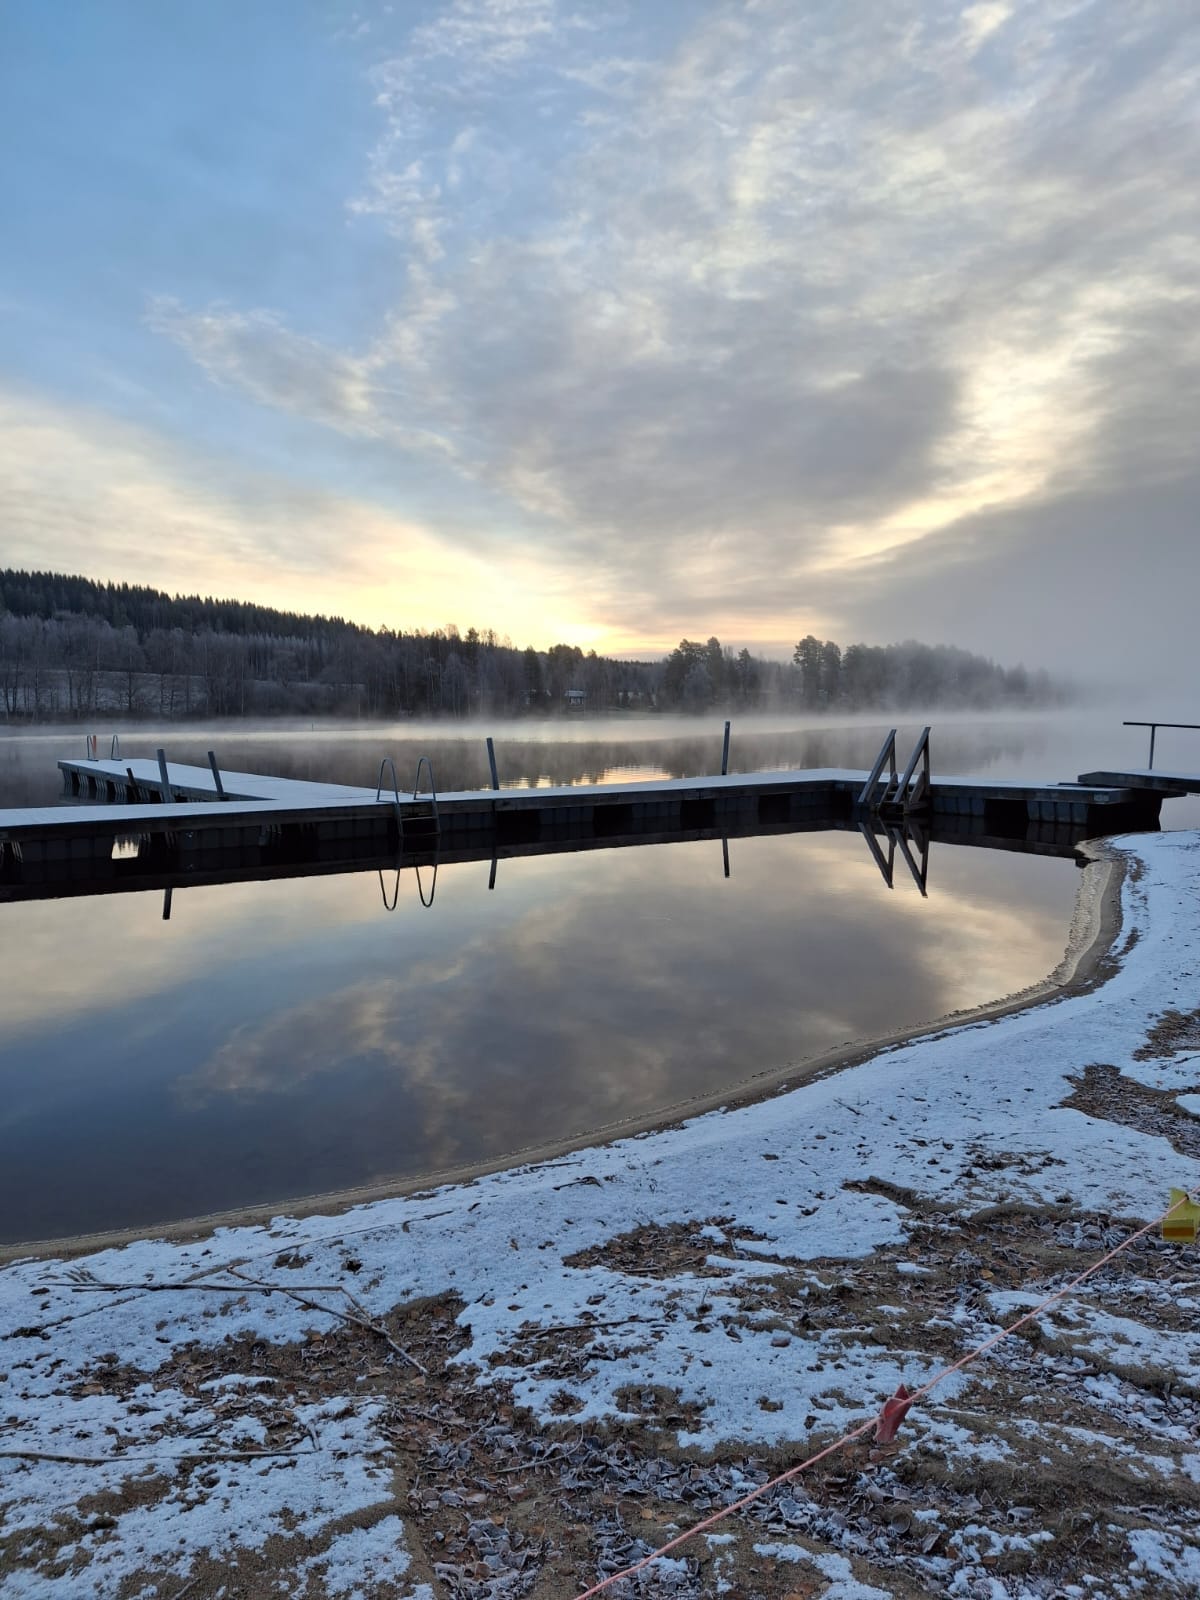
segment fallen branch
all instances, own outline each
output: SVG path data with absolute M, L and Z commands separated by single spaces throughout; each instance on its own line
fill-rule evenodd
M 176 1453 L 135 1453 L 93 1457 L 45 1451 L 17 1449 L 0 1449 L 0 1458 L 48 1461 L 93 1466 L 118 1465 L 127 1461 L 164 1461 L 213 1462 L 273 1458 L 291 1458 L 320 1453 L 317 1449 L 299 1450 L 251 1450 L 220 1452 L 185 1451 Z
M 356 1326 L 382 1339 L 394 1353 L 424 1376 L 428 1376 L 428 1369 L 398 1344 L 383 1326 L 372 1321 L 365 1315 L 365 1310 L 348 1290 L 341 1285 L 331 1286 L 338 1292 L 342 1293 L 362 1314 L 358 1315 L 314 1302 L 290 1286 L 261 1284 L 256 1280 L 244 1279 L 236 1269 L 226 1269 L 241 1282 L 266 1292 L 280 1292 L 307 1309 L 332 1316 L 350 1325 Z
M 668 1326 L 670 1319 L 664 1318 L 647 1318 L 634 1315 L 629 1317 L 606 1320 L 542 1326 L 535 1324 L 525 1324 L 533 1337 L 554 1334 L 608 1329 L 623 1326 L 638 1324 L 649 1326 Z
M 50 1286 L 68 1289 L 74 1292 L 170 1292 L 195 1291 L 231 1293 L 254 1292 L 265 1294 L 282 1294 L 307 1309 L 330 1316 L 371 1333 L 385 1342 L 394 1353 L 424 1376 L 428 1376 L 428 1369 L 398 1344 L 383 1326 L 372 1321 L 355 1297 L 342 1284 L 326 1284 L 294 1286 L 267 1283 L 246 1277 L 234 1267 L 223 1269 L 238 1281 L 234 1283 L 215 1283 L 203 1281 L 135 1284 L 90 1279 L 86 1281 L 52 1280 Z M 342 1293 L 361 1314 L 340 1310 L 309 1299 L 302 1289 L 312 1293 Z
M 240 1280 L 235 1284 L 192 1281 L 160 1283 L 128 1283 L 93 1280 L 87 1282 L 50 1280 L 48 1286 L 79 1292 L 105 1291 L 112 1292 L 176 1292 L 193 1290 L 211 1292 L 239 1293 L 245 1290 L 262 1293 L 289 1292 L 284 1286 L 267 1284 L 257 1280 L 242 1279 L 235 1269 L 225 1269 L 234 1273 Z M 298 1285 L 309 1292 L 346 1292 L 340 1284 Z

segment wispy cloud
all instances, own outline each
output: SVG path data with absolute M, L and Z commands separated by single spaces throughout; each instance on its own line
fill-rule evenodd
M 951 577 L 983 559 L 977 528 L 993 529 L 986 558 L 1018 561 L 1022 517 L 1077 515 L 1084 538 L 1098 484 L 1121 497 L 1181 482 L 1193 455 L 1200 349 L 1195 244 L 1200 231 L 1200 36 L 1182 7 L 1163 3 L 880 0 L 606 9 L 550 0 L 456 0 L 413 25 L 407 8 L 360 8 L 354 19 L 376 131 L 346 198 L 347 228 L 393 252 L 390 303 L 373 328 L 343 348 L 284 303 L 154 298 L 148 320 L 217 383 L 375 449 L 381 461 L 428 460 L 448 483 L 481 485 L 501 505 L 514 559 L 570 575 L 599 623 L 632 644 L 703 624 L 740 637 L 784 637 L 784 612 L 804 627 L 871 617 L 902 561 Z

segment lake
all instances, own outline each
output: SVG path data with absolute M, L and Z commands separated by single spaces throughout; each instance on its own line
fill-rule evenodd
M 731 839 L 726 859 L 719 839 L 500 861 L 492 890 L 487 862 L 446 865 L 418 881 L 412 868 L 176 890 L 168 922 L 158 893 L 0 904 L 0 1239 L 6 1242 L 159 1222 L 446 1170 L 643 1117 L 853 1041 L 908 1028 L 1027 987 L 1062 958 L 1080 872 L 1069 859 L 933 844 L 925 899 L 901 866 L 889 890 L 859 835 L 832 831 Z M 127 736 L 124 753 L 201 761 L 215 747 L 224 767 L 374 785 L 381 753 L 394 754 L 402 777 L 428 752 L 441 790 L 487 785 L 481 730 L 451 738 L 444 725 L 430 730 L 180 730 Z M 705 727 L 589 723 L 495 729 L 502 778 L 510 782 L 590 782 L 626 775 L 694 776 L 720 766 L 721 722 Z M 1090 765 L 1145 762 L 1141 734 L 1095 718 L 934 722 L 934 773 L 1070 779 Z M 734 726 L 732 769 L 869 765 L 880 741 L 878 724 Z M 82 753 L 82 734 L 0 735 L 0 805 L 51 803 L 59 795 L 57 756 Z M 1196 825 L 1196 802 L 1169 802 L 1163 825 Z

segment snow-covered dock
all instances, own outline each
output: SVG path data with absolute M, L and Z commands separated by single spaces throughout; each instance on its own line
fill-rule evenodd
M 292 856 L 317 858 L 353 839 L 395 853 L 435 834 L 450 847 L 489 842 L 500 845 L 560 839 L 713 829 L 732 832 L 752 826 L 832 825 L 873 811 L 861 798 L 870 774 L 850 769 L 808 769 L 563 787 L 408 793 L 386 784 L 379 790 L 228 772 L 196 766 L 116 759 L 60 761 L 70 805 L 0 811 L 0 874 L 12 882 L 41 866 L 111 860 L 116 840 L 138 840 L 161 861 L 218 850 L 273 849 L 289 834 Z M 1144 786 L 1012 782 L 975 778 L 935 777 L 923 794 L 920 815 L 928 819 L 973 818 L 1000 835 L 1033 823 L 1085 826 L 1095 834 L 1154 824 L 1163 793 Z

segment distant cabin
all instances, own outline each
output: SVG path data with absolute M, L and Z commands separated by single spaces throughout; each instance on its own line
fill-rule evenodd
M 581 711 L 585 708 L 587 696 L 586 691 L 576 688 L 567 688 L 564 693 L 564 701 L 568 709 Z

